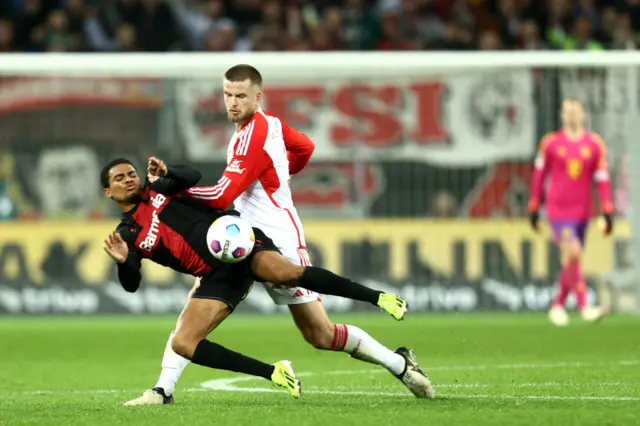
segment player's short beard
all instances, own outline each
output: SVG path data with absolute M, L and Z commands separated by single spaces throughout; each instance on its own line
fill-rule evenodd
M 249 110 L 244 114 L 238 115 L 240 116 L 235 117 L 230 113 L 228 113 L 228 120 L 234 123 L 241 123 L 249 121 L 254 114 L 255 114 L 256 110 Z
M 135 204 L 141 201 L 142 199 L 142 188 L 140 188 L 137 192 L 133 193 L 127 197 L 125 197 L 127 198 L 121 201 L 125 202 Z

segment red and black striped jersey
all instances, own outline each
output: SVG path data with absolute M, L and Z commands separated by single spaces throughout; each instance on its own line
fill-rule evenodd
M 182 194 L 184 190 L 198 183 L 201 175 L 198 171 L 182 166 L 169 167 L 166 176 L 146 185 L 140 202 L 132 209 L 124 214 L 117 230 L 129 247 L 129 254 L 127 260 L 118 266 L 118 276 L 125 290 L 133 292 L 139 288 L 141 278 L 140 269 L 142 260 L 147 259 L 182 273 L 198 276 L 202 276 L 225 264 L 214 258 L 209 252 L 206 242 L 206 234 L 212 222 L 222 215 L 233 213 L 220 211 L 208 207 Z

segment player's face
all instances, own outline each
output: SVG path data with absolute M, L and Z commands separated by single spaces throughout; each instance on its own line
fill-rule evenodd
M 257 85 L 253 85 L 249 79 L 239 82 L 229 81 L 225 79 L 223 84 L 225 104 L 229 120 L 235 123 L 243 122 L 249 120 L 255 113 L 259 106 L 262 96 L 261 90 Z
M 585 114 L 583 108 L 580 102 L 574 101 L 564 101 L 562 105 L 561 116 L 562 121 L 564 125 L 569 126 L 578 126 L 584 124 Z
M 142 192 L 141 180 L 134 167 L 129 164 L 120 164 L 112 168 L 109 173 L 109 187 L 104 190 L 106 196 L 120 203 L 133 202 L 139 198 Z

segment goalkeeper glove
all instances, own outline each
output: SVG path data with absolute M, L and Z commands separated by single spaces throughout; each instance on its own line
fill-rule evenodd
M 613 229 L 613 215 L 610 213 L 605 213 L 602 215 L 601 222 L 602 220 L 601 225 L 603 229 L 603 233 L 606 235 L 610 235 Z
M 532 210 L 530 213 L 530 223 L 533 230 L 537 232 L 539 229 L 538 225 L 539 219 L 539 214 L 538 210 Z

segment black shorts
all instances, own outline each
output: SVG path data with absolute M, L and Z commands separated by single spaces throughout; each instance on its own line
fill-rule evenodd
M 263 231 L 258 228 L 253 228 L 255 236 L 255 244 L 252 252 L 246 260 L 235 264 L 229 264 L 218 261 L 213 266 L 212 271 L 201 278 L 200 284 L 191 297 L 198 298 L 219 300 L 227 304 L 231 310 L 234 310 L 240 302 L 246 298 L 250 291 L 254 281 L 260 281 L 251 272 L 250 265 L 256 253 L 263 251 L 273 251 L 280 252 L 273 242 Z

